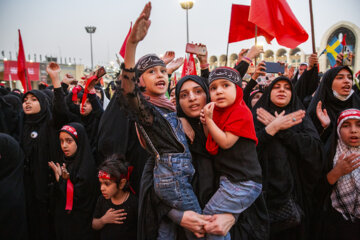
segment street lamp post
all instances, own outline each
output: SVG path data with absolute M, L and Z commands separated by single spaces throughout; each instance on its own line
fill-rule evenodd
M 91 58 L 91 68 L 93 71 L 93 56 L 92 41 L 92 34 L 95 33 L 96 27 L 94 26 L 86 26 L 85 28 L 87 33 L 91 34 L 90 35 L 90 42 Z
M 186 10 L 186 21 L 187 37 L 187 43 L 189 43 L 189 33 L 188 16 L 188 10 L 192 8 L 194 4 L 194 1 L 190 0 L 181 0 L 180 3 L 181 7 Z

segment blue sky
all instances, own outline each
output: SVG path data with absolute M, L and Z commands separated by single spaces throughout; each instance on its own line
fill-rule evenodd
M 102 64 L 115 59 L 115 55 L 119 50 L 129 29 L 130 21 L 135 21 L 147 1 L 141 0 L 105 0 L 101 1 L 89 0 L 64 0 L 60 1 L 50 0 L 0 0 L 0 51 L 4 50 L 8 58 L 8 52 L 12 50 L 13 58 L 18 48 L 17 28 L 21 29 L 26 56 L 30 54 L 37 54 L 76 58 L 86 65 L 90 65 L 90 49 L 89 36 L 83 28 L 87 25 L 93 25 L 98 28 L 93 36 L 94 64 Z M 180 6 L 178 0 L 154 0 L 152 3 L 153 9 L 151 17 L 152 23 L 148 35 L 138 48 L 137 58 L 147 53 L 163 53 L 167 50 L 175 50 L 177 57 L 184 56 L 185 52 L 186 37 L 185 12 Z M 196 0 L 193 9 L 189 10 L 190 41 L 206 43 L 210 55 L 219 55 L 225 53 L 229 26 L 231 7 L 231 3 L 249 5 L 251 0 Z M 316 46 L 320 45 L 321 37 L 329 27 L 342 20 L 350 21 L 360 27 L 360 0 L 313 0 Z M 299 21 L 310 35 L 310 22 L 308 0 L 287 0 L 289 4 Z M 238 52 L 242 48 L 251 46 L 255 40 L 248 40 L 238 43 L 231 44 L 229 52 Z M 299 46 L 307 53 L 311 52 L 311 38 Z M 278 49 L 275 39 L 273 45 L 264 45 L 264 49 Z

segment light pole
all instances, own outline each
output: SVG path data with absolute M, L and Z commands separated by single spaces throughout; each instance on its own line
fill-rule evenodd
M 94 26 L 86 26 L 85 28 L 87 33 L 91 34 L 90 35 L 90 42 L 91 58 L 91 68 L 93 71 L 93 56 L 92 41 L 92 34 L 95 33 L 96 27 Z
M 194 4 L 194 1 L 190 0 L 180 0 L 180 4 L 182 8 L 186 10 L 186 20 L 187 36 L 187 43 L 189 43 L 189 33 L 188 16 L 188 10 L 192 8 Z

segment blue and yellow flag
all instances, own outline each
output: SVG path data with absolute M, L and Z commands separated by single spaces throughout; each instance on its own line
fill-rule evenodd
M 338 53 L 342 52 L 343 46 L 340 42 L 337 37 L 334 37 L 327 46 L 324 50 L 320 55 L 320 56 L 324 53 L 326 52 L 331 66 L 332 67 L 336 64 L 336 60 Z

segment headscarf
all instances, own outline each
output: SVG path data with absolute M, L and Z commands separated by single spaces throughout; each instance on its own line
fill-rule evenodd
M 24 155 L 17 141 L 9 135 L 0 132 L 0 206 L 1 204 L 0 213 L 0 222 L 1 226 L 0 237 L 2 239 L 27 239 L 27 222 L 25 210 L 25 198 L 23 177 Z
M 84 187 L 84 183 L 89 189 L 83 188 L 81 192 L 79 188 L 77 193 L 75 188 L 74 190 L 74 194 L 77 194 L 79 199 L 84 199 L 81 201 L 76 201 L 76 207 L 74 202 L 74 208 L 80 209 L 84 206 L 91 207 L 88 205 L 90 200 L 93 201 L 90 197 L 94 197 L 96 182 L 96 168 L 95 163 L 88 138 L 87 134 L 84 127 L 79 123 L 73 122 L 63 126 L 59 132 L 65 132 L 69 134 L 75 141 L 77 145 L 76 153 L 72 156 L 68 157 L 63 156 L 62 160 L 59 161 L 66 164 L 66 167 L 70 175 L 70 181 L 74 186 L 81 185 L 81 187 Z M 76 196 L 73 198 L 76 199 Z
M 254 98 L 257 93 L 262 93 L 263 95 L 264 91 L 260 89 L 256 90 L 255 90 L 251 92 L 249 97 L 247 103 L 246 103 L 250 110 L 251 108 L 252 110 L 251 102 L 253 98 Z
M 0 96 L 0 110 L 1 114 L 0 119 L 0 132 L 6 133 L 12 136 L 13 137 L 18 141 L 19 141 L 22 122 L 22 114 L 23 110 L 21 101 L 18 96 L 12 95 L 13 94 L 9 94 L 4 96 Z
M 316 108 L 319 101 L 323 102 L 322 103 L 322 107 L 326 109 L 331 121 L 330 127 L 327 128 L 330 133 L 332 129 L 336 127 L 336 120 L 341 112 L 346 109 L 351 108 L 360 108 L 360 97 L 353 93 L 347 100 L 343 101 L 334 96 L 334 93 L 332 88 L 332 84 L 336 76 L 341 70 L 346 69 L 352 74 L 352 72 L 350 68 L 346 66 L 340 66 L 331 69 L 326 72 L 323 76 L 320 84 L 309 106 L 307 111 L 315 125 L 319 130 L 321 128 L 321 124 L 317 117 L 316 112 Z
M 263 95 L 255 105 L 252 110 L 256 132 L 259 139 L 259 144 L 257 147 L 258 157 L 263 170 L 264 188 L 268 195 L 267 203 L 269 208 L 278 207 L 285 203 L 291 195 L 295 194 L 300 204 L 304 211 L 308 211 L 313 193 L 314 187 L 321 176 L 322 162 L 322 150 L 319 136 L 309 116 L 306 114 L 301 123 L 285 130 L 280 131 L 272 137 L 267 134 L 265 130 L 266 126 L 257 119 L 257 109 L 261 107 L 273 115 L 277 112 L 280 113 L 284 110 L 286 114 L 305 108 L 295 93 L 294 88 L 290 79 L 281 76 L 273 80 L 269 87 L 265 90 Z M 271 92 L 275 84 L 280 81 L 285 81 L 289 83 L 291 87 L 291 99 L 287 106 L 281 107 L 276 106 L 271 100 Z M 290 136 L 297 136 L 295 138 Z
M 52 116 L 49 107 L 49 103 L 47 97 L 42 91 L 36 90 L 32 90 L 24 93 L 23 100 L 29 93 L 35 96 L 39 102 L 40 106 L 40 112 L 33 114 L 24 114 L 24 119 L 23 130 L 21 136 L 21 145 L 26 157 L 25 166 L 26 171 L 26 176 L 31 177 L 25 183 L 31 185 L 32 192 L 36 197 L 36 198 L 45 202 L 47 201 L 48 193 L 49 171 L 48 162 L 52 160 L 57 153 L 55 149 L 58 139 L 55 134 L 55 132 L 51 124 L 52 120 Z
M 257 143 L 257 139 L 254 127 L 253 117 L 251 112 L 243 100 L 243 92 L 242 88 L 237 84 L 241 84 L 241 79 L 239 74 L 236 70 L 229 68 L 219 68 L 210 73 L 209 79 L 209 83 L 217 79 L 225 79 L 235 83 L 236 89 L 236 97 L 235 101 L 232 105 L 225 108 L 220 108 L 215 106 L 213 113 L 213 120 L 220 129 L 225 132 L 230 132 L 235 135 L 241 137 L 247 138 L 253 140 Z M 219 146 L 212 137 L 209 132 L 207 140 L 206 148 L 212 155 L 216 155 L 218 151 Z
M 334 187 L 330 197 L 331 197 L 332 205 L 337 211 L 341 213 L 343 217 L 347 220 L 355 221 L 355 219 L 360 219 L 360 168 L 356 168 L 351 172 L 341 177 L 336 183 L 335 187 Z M 340 133 L 340 129 L 345 120 L 351 119 L 355 119 L 360 120 L 360 110 L 356 109 L 347 109 L 341 113 L 338 120 L 337 128 L 337 132 L 338 140 L 337 139 L 336 153 L 333 162 L 333 166 L 335 166 L 341 155 L 345 153 L 344 158 L 345 157 L 353 153 L 360 153 L 360 146 L 354 147 L 349 146 L 344 143 L 341 137 Z

